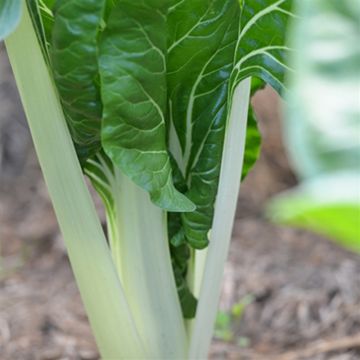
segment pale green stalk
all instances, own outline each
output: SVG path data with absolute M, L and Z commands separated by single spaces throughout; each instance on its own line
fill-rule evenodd
M 200 295 L 201 286 L 204 274 L 207 256 L 208 252 L 208 248 L 206 248 L 202 250 L 196 250 L 195 252 L 194 267 L 193 290 L 194 296 L 198 298 Z
M 250 93 L 250 77 L 239 84 L 234 93 L 232 106 L 226 132 L 219 185 L 219 190 L 216 201 L 214 218 L 210 238 L 204 273 L 196 316 L 191 338 L 189 354 L 189 359 L 206 359 L 211 341 L 221 289 L 221 281 L 226 260 L 228 253 L 240 184 L 245 146 L 247 118 Z
M 207 248 L 200 250 L 191 249 L 191 258 L 189 262 L 187 277 L 187 280 L 190 291 L 193 293 L 195 297 L 199 297 L 206 261 L 208 249 Z
M 116 260 L 119 273 L 139 332 L 143 340 L 150 359 L 185 359 L 188 348 L 186 334 L 172 268 L 168 241 L 166 213 L 151 202 L 148 193 L 137 186 L 117 169 L 115 169 L 115 181 L 111 182 L 117 186 L 112 191 L 114 198 L 116 224 L 112 225 L 117 229 L 113 234 L 118 237 L 111 239 L 113 255 Z
M 208 249 L 206 247 L 205 249 L 199 250 L 191 249 L 191 258 L 189 262 L 187 276 L 187 282 L 190 290 L 196 298 L 199 298 L 204 272 L 206 261 Z M 194 319 L 190 319 L 185 321 L 187 334 L 187 335 L 190 340 L 192 335 L 194 324 Z
M 138 359 L 145 356 L 129 307 L 119 280 L 94 206 L 84 180 L 53 82 L 46 65 L 26 6 L 24 6 L 22 19 L 19 27 L 5 42 L 29 124 L 40 163 L 66 244 L 70 260 L 91 325 L 101 354 L 104 359 Z

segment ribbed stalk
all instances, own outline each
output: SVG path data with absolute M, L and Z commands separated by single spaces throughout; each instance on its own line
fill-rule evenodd
M 187 282 L 190 290 L 196 298 L 199 298 L 202 281 L 206 262 L 207 252 L 208 248 L 201 250 L 197 250 L 191 249 L 191 256 L 188 267 L 187 276 Z M 188 339 L 190 340 L 192 335 L 194 324 L 194 319 L 189 319 L 185 321 L 185 322 Z
M 221 284 L 225 263 L 228 253 L 241 178 L 246 136 L 246 129 L 250 91 L 250 77 L 240 83 L 235 91 L 229 120 L 227 127 L 223 153 L 218 193 L 216 201 L 214 218 L 213 222 L 203 278 L 197 312 L 191 338 L 189 356 L 190 359 L 206 359 L 211 341 L 221 289 Z
M 74 274 L 101 354 L 104 359 L 137 359 L 146 357 L 126 299 L 115 269 L 101 226 L 83 176 L 51 76 L 46 65 L 27 9 L 24 4 L 22 20 L 19 27 L 5 42 L 25 110 L 39 160 L 66 245 Z
M 111 239 L 113 256 L 116 261 L 118 270 L 139 332 L 144 342 L 149 358 L 158 360 L 185 359 L 188 350 L 185 328 L 177 293 L 172 268 L 168 241 L 166 213 L 151 202 L 148 193 L 137 186 L 131 180 L 116 169 L 115 178 L 116 189 L 111 190 L 114 195 L 115 223 L 111 226 L 117 230 L 111 233 L 117 237 Z

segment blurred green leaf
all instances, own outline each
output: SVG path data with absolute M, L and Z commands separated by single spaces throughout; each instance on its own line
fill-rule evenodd
M 232 323 L 232 319 L 230 314 L 226 312 L 220 311 L 217 315 L 215 326 L 215 334 L 214 332 L 215 337 L 222 340 L 226 342 L 229 342 L 233 340 Z
M 233 305 L 230 311 L 219 311 L 216 318 L 215 329 L 215 337 L 224 341 L 229 342 L 234 340 L 234 333 L 233 328 L 235 323 L 239 321 L 242 317 L 246 307 L 252 303 L 254 298 L 251 294 L 247 295 L 238 302 Z M 236 340 L 239 341 L 246 339 L 244 338 L 240 338 Z
M 298 4 L 300 17 L 293 24 L 292 41 L 294 48 L 302 50 L 294 52 L 292 63 L 296 71 L 288 81 L 291 91 L 288 95 L 287 120 L 285 124 L 285 140 L 293 165 L 302 182 L 298 188 L 277 198 L 269 208 L 270 216 L 277 221 L 307 228 L 329 236 L 337 240 L 342 244 L 354 250 L 360 251 L 360 74 L 360 7 L 357 0 L 338 1 L 334 0 L 300 0 Z
M 246 307 L 252 303 L 254 299 L 253 295 L 247 295 L 239 302 L 233 305 L 231 312 L 232 316 L 237 319 L 241 318 Z

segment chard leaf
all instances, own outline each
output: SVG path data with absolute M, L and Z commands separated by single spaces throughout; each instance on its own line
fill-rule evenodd
M 231 74 L 235 43 L 237 34 L 239 9 L 236 1 L 183 1 L 170 8 L 168 19 L 169 25 L 168 76 L 170 119 L 170 141 L 170 149 L 183 172 L 189 188 L 187 195 L 196 205 L 196 210 L 191 213 L 183 213 L 182 217 L 186 240 L 195 248 L 200 249 L 206 247 L 208 243 L 207 234 L 211 226 L 219 176 L 227 111 L 228 81 Z M 194 8 L 194 16 L 183 16 Z
M 259 156 L 261 145 L 261 136 L 257 125 L 257 121 L 255 115 L 255 113 L 251 105 L 249 105 L 248 116 L 247 130 L 246 137 L 246 142 L 244 158 L 242 173 L 242 180 L 246 177 L 256 162 Z
M 248 117 L 246 139 L 244 158 L 243 164 L 242 175 L 242 180 L 246 177 L 252 168 L 255 164 L 259 156 L 261 148 L 261 135 L 258 126 L 255 112 L 250 102 L 248 112 Z M 266 83 L 257 77 L 253 77 L 251 83 L 251 96 L 254 96 L 257 91 L 261 90 L 265 87 Z
M 267 0 L 245 1 L 229 0 L 225 1 L 215 0 L 201 1 L 185 0 L 172 2 L 168 17 L 169 32 L 168 55 L 169 126 L 169 143 L 170 149 L 186 180 L 189 189 L 186 195 L 197 205 L 194 212 L 181 214 L 186 241 L 192 246 L 199 249 L 206 247 L 208 243 L 208 233 L 211 227 L 219 179 L 223 142 L 234 90 L 241 80 L 254 75 L 280 91 L 284 89 L 283 81 L 289 49 L 285 44 L 286 27 L 289 17 L 294 16 L 290 11 L 292 0 Z M 245 172 L 252 165 L 258 153 L 259 139 L 255 129 L 255 121 L 249 121 L 249 138 L 255 142 L 248 147 Z
M 292 11 L 293 1 L 289 0 L 259 0 L 249 1 L 245 0 L 241 2 L 241 14 L 239 26 L 239 33 L 236 44 L 235 53 L 235 65 L 232 76 L 232 90 L 242 80 L 250 76 L 254 76 L 259 78 L 270 85 L 280 93 L 285 89 L 284 82 L 284 78 L 285 70 L 292 71 L 288 64 L 288 57 L 292 50 L 286 43 L 286 29 L 290 18 L 296 17 Z
M 166 36 L 167 26 L 166 22 L 167 0 L 159 0 L 135 2 L 131 0 L 119 0 L 109 15 L 107 26 L 100 40 L 100 68 L 102 97 L 104 108 L 102 131 L 102 144 L 106 153 L 119 168 L 138 185 L 149 192 L 152 200 L 155 204 L 169 211 L 194 211 L 194 205 L 183 194 L 176 190 L 173 184 L 169 154 L 167 150 L 165 122 L 167 103 L 166 66 Z
M 51 43 L 51 34 L 54 21 L 53 12 L 52 14 L 53 0 L 44 0 L 40 1 L 36 0 L 26 0 L 28 8 L 35 31 L 45 60 L 50 69 L 51 67 L 50 60 L 50 56 L 49 52 Z
M 114 192 L 119 190 L 115 189 L 114 183 L 115 177 L 113 165 L 110 159 L 106 155 L 102 150 L 95 155 L 87 160 L 83 168 L 84 172 L 89 178 L 93 186 L 96 190 L 101 198 L 104 204 L 108 216 L 115 216 L 115 211 Z
M 47 48 L 49 48 L 51 44 L 51 38 L 52 30 L 54 22 L 54 16 L 53 11 L 55 4 L 55 0 L 39 0 L 39 9 L 42 22 L 44 31 L 44 34 L 46 42 Z
M 20 20 L 21 16 L 21 12 L 22 0 L 2 0 L 0 3 L 0 41 L 6 38 L 11 32 L 15 30 Z
M 100 150 L 100 133 L 102 110 L 99 87 L 98 72 L 98 51 L 97 40 L 103 15 L 105 0 L 76 0 L 72 1 L 58 0 L 53 10 L 55 17 L 52 32 L 52 39 L 51 58 L 54 75 L 70 130 L 81 161 L 83 161 Z

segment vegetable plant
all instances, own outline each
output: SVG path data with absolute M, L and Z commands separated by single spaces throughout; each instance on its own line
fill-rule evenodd
M 4 38 L 40 163 L 66 245 L 72 267 L 102 358 L 107 359 L 205 359 L 209 349 L 220 291 L 222 274 L 228 250 L 240 182 L 256 159 L 260 142 L 253 111 L 249 104 L 250 95 L 267 83 L 280 92 L 285 91 L 284 78 L 290 48 L 285 45 L 286 25 L 293 15 L 290 0 L 2 0 L 0 7 L 0 35 Z M 107 219 L 107 237 L 104 233 L 84 179 L 85 173 L 104 203 Z

